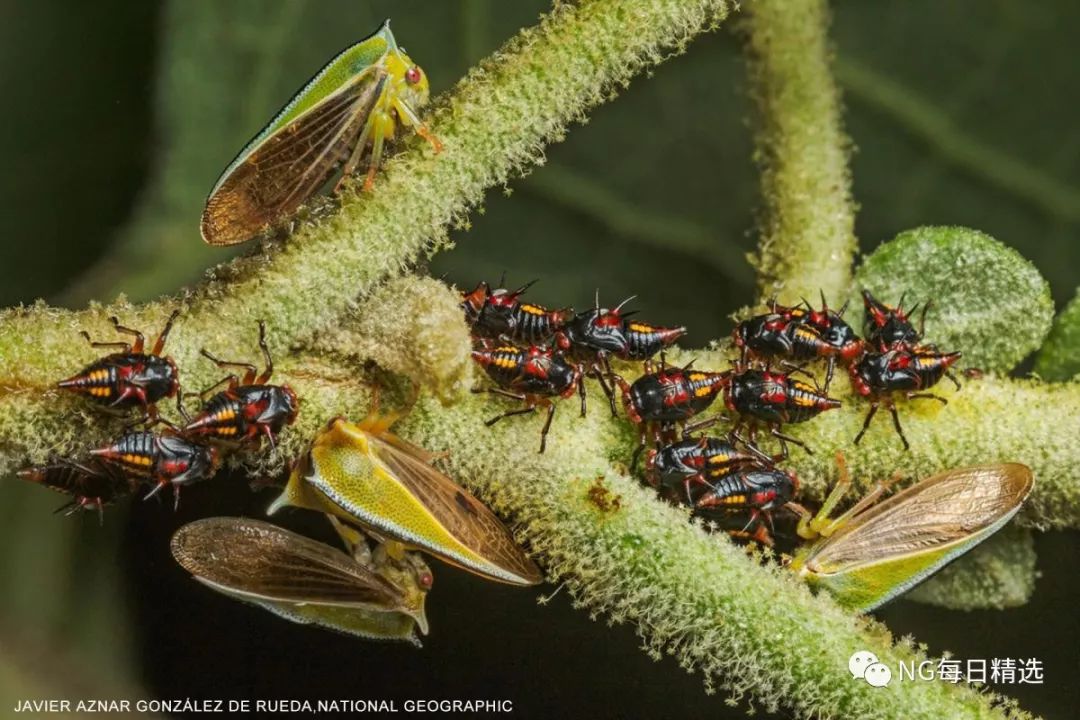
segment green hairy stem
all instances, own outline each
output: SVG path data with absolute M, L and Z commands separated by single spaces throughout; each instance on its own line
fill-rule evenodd
M 830 73 L 830 53 L 827 37 L 828 13 L 826 0 L 759 0 L 748 5 L 747 48 L 752 96 L 758 108 L 759 120 L 755 155 L 761 170 L 763 208 L 758 252 L 752 260 L 758 272 L 758 291 L 762 302 L 774 297 L 790 305 L 804 297 L 816 299 L 820 289 L 829 299 L 842 297 L 850 283 L 851 260 L 855 252 L 854 215 L 848 159 L 850 143 L 842 129 L 840 96 Z
M 371 408 L 375 387 L 395 387 L 381 399 L 390 407 L 411 396 L 390 374 L 402 375 L 425 390 L 398 431 L 433 451 L 450 450 L 449 472 L 509 519 L 544 566 L 590 612 L 635 625 L 651 655 L 673 654 L 685 668 L 701 671 L 707 688 L 801 717 L 880 718 L 1000 717 L 1022 713 L 991 695 L 944 682 L 905 682 L 881 690 L 851 679 L 846 665 L 851 652 L 866 648 L 891 665 L 922 658 L 910 642 L 895 643 L 884 626 L 844 613 L 826 597 L 816 597 L 785 570 L 690 521 L 686 511 L 663 503 L 626 470 L 638 436 L 625 419 L 611 420 L 600 401 L 581 419 L 573 402 L 560 404 L 545 455 L 536 453 L 541 417 L 515 418 L 485 429 L 483 421 L 506 409 L 505 400 L 464 392 L 481 382 L 468 357 L 469 339 L 452 288 L 401 272 L 422 255 L 444 246 L 446 228 L 463 222 L 484 191 L 542 160 L 544 144 L 560 139 L 567 126 L 640 72 L 726 17 L 730 4 L 716 0 L 586 0 L 557 6 L 536 28 L 525 30 L 435 103 L 430 127 L 446 146 L 439 156 L 417 142 L 388 162 L 372 195 L 347 190 L 337 203 L 321 202 L 304 215 L 285 244 L 274 243 L 214 272 L 208 281 L 182 297 L 132 307 L 123 300 L 74 313 L 37 305 L 0 314 L 0 473 L 56 453 L 71 455 L 114 434 L 121 425 L 51 386 L 99 355 L 78 338 L 78 329 L 109 340 L 109 314 L 152 334 L 177 305 L 184 310 L 167 345 L 191 391 L 217 381 L 222 372 L 197 354 L 202 346 L 227 359 L 257 360 L 257 319 L 266 319 L 277 366 L 274 382 L 291 384 L 304 402 L 298 422 L 283 433 L 276 450 L 236 456 L 257 474 L 278 473 L 332 416 L 361 417 Z M 758 0 L 749 24 L 752 79 L 763 117 L 759 143 L 765 196 L 758 288 L 787 302 L 822 290 L 839 300 L 852 292 L 853 214 L 846 163 L 849 143 L 839 128 L 839 97 L 828 72 L 825 9 L 817 0 Z M 1074 477 L 1080 446 L 1045 410 L 1080 415 L 1080 384 L 1011 380 L 991 373 L 957 391 L 941 388 L 950 405 L 921 401 L 900 403 L 912 450 L 904 453 L 884 414 L 859 447 L 851 445 L 866 406 L 834 385 L 845 406 L 791 431 L 815 447 L 814 456 L 795 450 L 790 463 L 811 499 L 820 498 L 835 479 L 834 452 L 844 451 L 860 490 L 898 470 L 915 477 L 956 465 L 1018 459 L 1033 466 L 1038 480 L 1021 520 L 1030 525 L 1080 528 L 1080 499 Z M 672 361 L 726 369 L 732 357 L 726 349 L 672 353 Z M 991 359 L 996 370 L 1022 348 L 1009 347 Z M 1030 307 L 1042 307 L 1043 290 L 1031 282 Z M 999 259 L 981 237 L 968 241 Z M 1028 559 L 1003 557 L 1002 561 L 1023 568 Z M 934 243 L 941 228 L 916 236 Z M 1037 328 L 1025 344 L 1046 335 Z

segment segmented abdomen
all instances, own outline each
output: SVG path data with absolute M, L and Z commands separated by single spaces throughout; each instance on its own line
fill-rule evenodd
M 231 439 L 237 436 L 244 421 L 242 402 L 230 393 L 224 392 L 216 395 L 209 400 L 201 414 L 202 422 L 192 423 L 204 428 L 203 432 L 224 439 Z
M 526 354 L 515 348 L 500 348 L 495 350 L 484 352 L 484 366 L 488 374 L 496 383 L 505 388 L 510 387 L 521 376 Z
M 826 410 L 840 407 L 840 402 L 814 391 L 811 387 L 803 383 L 795 381 L 789 379 L 787 387 L 787 423 L 797 423 L 806 421 Z
M 945 375 L 951 365 L 960 357 L 960 352 L 945 354 L 916 354 L 913 369 L 918 378 L 920 389 L 930 388 L 938 383 Z
M 800 324 L 790 324 L 791 348 L 790 355 L 792 359 L 801 360 L 813 359 L 825 356 L 833 351 L 832 346 L 825 342 L 818 331 L 811 327 Z
M 747 452 L 740 451 L 729 442 L 724 439 L 709 437 L 704 451 L 705 465 L 710 470 L 715 470 L 745 463 L 755 463 L 760 459 Z
M 107 402 L 114 398 L 119 381 L 117 367 L 107 358 L 98 361 L 86 367 L 77 375 L 58 383 L 59 387 L 72 390 L 88 396 L 98 401 Z
M 103 459 L 121 466 L 130 474 L 142 477 L 151 477 L 154 471 L 154 466 L 158 455 L 155 435 L 150 432 L 141 431 L 127 434 L 123 436 L 103 452 L 98 453 Z
M 558 312 L 553 312 L 539 306 L 522 303 L 513 308 L 512 313 L 515 339 L 531 344 L 540 344 L 550 339 L 561 327 L 562 323 L 557 321 Z
M 745 507 L 748 501 L 748 490 L 737 471 L 715 478 L 709 477 L 708 482 L 713 488 L 699 499 L 698 505 L 702 507 L 711 507 L 722 506 L 737 509 Z
M 686 328 L 663 328 L 632 322 L 627 324 L 623 334 L 626 340 L 626 351 L 624 359 L 637 360 L 646 360 L 651 358 L 661 350 L 671 345 L 684 334 Z

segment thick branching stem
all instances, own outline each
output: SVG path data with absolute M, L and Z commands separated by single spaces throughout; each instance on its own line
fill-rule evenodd
M 634 624 L 655 654 L 674 652 L 687 667 L 702 670 L 709 682 L 737 695 L 750 694 L 769 707 L 796 699 L 798 715 L 829 714 L 838 717 L 882 716 L 881 701 L 892 707 L 887 717 L 992 717 L 987 698 L 943 683 L 906 683 L 881 695 L 846 675 L 846 660 L 854 648 L 867 648 L 891 662 L 916 657 L 909 647 L 890 648 L 888 636 L 879 626 L 865 626 L 824 599 L 815 599 L 782 570 L 752 563 L 721 536 L 711 537 L 687 522 L 685 512 L 669 507 L 636 480 L 617 471 L 632 449 L 634 433 L 625 421 L 614 422 L 599 410 L 582 419 L 565 404 L 553 427 L 547 454 L 536 454 L 540 418 L 520 419 L 485 428 L 482 421 L 506 408 L 502 400 L 471 396 L 450 408 L 424 398 L 399 428 L 407 437 L 433 450 L 452 450 L 449 472 L 494 505 L 505 516 L 519 519 L 523 534 L 554 577 L 565 581 L 572 594 L 589 607 Z M 953 397 L 953 407 L 926 416 L 916 413 L 904 416 L 910 433 L 919 439 L 912 454 L 892 449 L 893 437 L 852 451 L 848 436 L 861 420 L 861 406 L 834 411 L 805 426 L 814 439 L 819 456 L 794 455 L 791 463 L 815 496 L 833 481 L 829 450 L 844 446 L 862 488 L 894 467 L 933 467 L 985 459 L 985 447 L 970 448 L 967 434 L 947 447 L 925 440 L 931 427 L 939 427 L 967 393 L 976 406 L 987 406 L 986 398 L 1013 396 L 1016 389 L 1007 381 L 983 380 Z M 362 417 L 371 402 L 370 378 L 341 351 L 329 360 L 308 353 L 282 359 L 279 379 L 293 385 L 304 399 L 301 421 L 282 436 L 278 452 L 258 457 L 264 472 L 278 471 L 331 416 Z M 53 398 L 21 397 L 4 403 L 26 421 L 84 433 L 81 442 L 106 433 L 97 416 L 81 416 L 68 404 L 61 405 L 66 425 L 60 426 Z M 1035 390 L 1024 399 L 1043 403 L 1080 402 L 1080 390 L 1069 385 Z M 994 431 L 1010 412 L 1007 404 L 973 422 L 961 423 L 973 435 Z M 590 503 L 589 490 L 601 475 L 607 490 L 619 497 L 613 512 Z M 1040 477 L 1052 477 L 1063 468 L 1046 467 Z M 727 359 L 705 354 L 703 366 Z M 1038 489 L 1051 492 L 1052 484 L 1043 482 Z
M 541 159 L 543 146 L 634 74 L 724 17 L 729 5 L 719 0 L 587 0 L 561 5 L 535 29 L 525 31 L 438 104 L 431 127 L 446 145 L 441 156 L 416 147 L 391 161 L 372 196 L 346 192 L 339 206 L 301 223 L 288 242 L 228 266 L 188 296 L 135 308 L 121 304 L 74 314 L 38 306 L 0 315 L 0 473 L 56 452 L 71 456 L 120 429 L 79 400 L 49 388 L 98 354 L 78 340 L 78 329 L 109 336 L 108 314 L 153 332 L 177 302 L 186 308 L 168 344 L 191 390 L 217 379 L 219 371 L 197 355 L 201 346 L 231 360 L 255 356 L 256 319 L 267 319 L 279 363 L 275 381 L 290 383 L 304 400 L 299 421 L 282 435 L 277 449 L 245 457 L 263 473 L 280 471 L 331 416 L 363 416 L 372 401 L 371 383 L 388 379 L 362 361 L 372 354 L 391 370 L 431 384 L 447 399 L 469 383 L 468 369 L 425 372 L 409 362 L 444 363 L 446 347 L 468 347 L 465 329 L 450 292 L 426 280 L 398 292 L 432 293 L 433 303 L 413 302 L 414 314 L 397 317 L 391 297 L 376 294 L 343 331 L 332 326 L 350 315 L 354 299 L 410 264 L 481 199 L 484 190 Z M 536 454 L 540 418 L 518 418 L 485 429 L 483 421 L 506 408 L 502 401 L 472 395 L 448 408 L 425 394 L 400 429 L 405 436 L 435 451 L 452 450 L 447 471 L 512 519 L 553 578 L 564 581 L 575 599 L 618 622 L 633 622 L 653 654 L 669 652 L 735 697 L 750 696 L 770 710 L 784 705 L 800 717 L 998 717 L 991 697 L 943 682 L 904 682 L 880 690 L 850 679 L 846 660 L 855 649 L 869 649 L 893 667 L 919 655 L 907 644 L 894 645 L 885 629 L 842 612 L 826 598 L 816 598 L 783 568 L 749 559 L 722 536 L 710 536 L 624 472 L 636 439 L 632 427 L 596 409 L 585 419 L 563 403 L 544 455 Z M 813 0 L 758 0 L 750 41 L 764 125 L 759 147 L 764 159 L 767 219 L 759 262 L 762 292 L 790 301 L 821 288 L 834 297 L 844 296 L 850 281 L 852 213 L 837 95 L 828 75 L 823 3 Z M 1056 526 L 1080 526 L 1080 505 L 1070 484 L 1076 449 L 1038 417 L 1038 409 L 1053 405 L 1080 414 L 1080 385 L 1048 385 L 991 378 L 969 384 L 948 408 L 905 406 L 904 421 L 914 448 L 907 454 L 884 428 L 873 430 L 859 449 L 850 446 L 864 409 L 853 402 L 795 430 L 819 451 L 814 457 L 797 452 L 790 463 L 814 498 L 832 479 L 831 452 L 843 448 L 863 485 L 898 468 L 920 475 L 943 467 L 999 459 L 1029 458 L 1039 478 L 1026 520 Z M 716 351 L 697 353 L 700 367 L 727 368 L 729 356 Z M 357 342 L 355 329 L 381 338 L 378 352 Z M 957 434 L 940 432 L 950 418 L 956 420 Z M 598 477 L 609 502 L 596 502 Z
M 842 130 L 840 97 L 830 70 L 830 51 L 827 38 L 828 13 L 826 0 L 758 0 L 748 5 L 749 18 L 745 25 L 752 94 L 758 109 L 756 155 L 761 171 L 763 198 L 759 247 L 754 261 L 758 271 L 758 287 L 761 300 L 774 297 L 791 304 L 802 298 L 816 298 L 820 289 L 830 298 L 845 296 L 851 282 L 851 263 L 855 251 L 854 214 L 848 160 L 850 142 Z

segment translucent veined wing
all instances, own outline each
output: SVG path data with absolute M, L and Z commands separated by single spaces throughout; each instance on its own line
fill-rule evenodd
M 380 462 L 417 497 L 421 498 L 428 509 L 452 534 L 467 541 L 467 545 L 477 553 L 514 575 L 518 584 L 537 584 L 543 579 L 537 567 L 525 554 L 502 522 L 480 501 L 432 466 L 408 452 L 407 445 L 390 442 L 377 435 L 371 438 L 371 448 Z M 496 578 L 508 581 L 506 577 Z
M 246 518 L 217 517 L 199 520 L 181 527 L 172 538 L 171 547 L 174 558 L 198 580 L 224 593 L 256 602 L 314 603 L 322 605 L 356 607 L 379 611 L 406 611 L 402 591 L 379 575 L 356 562 L 341 551 L 268 523 Z
M 1033 474 L 1027 466 L 1013 463 L 948 470 L 914 485 L 859 514 L 818 545 L 811 553 L 808 562 L 823 570 L 833 568 L 844 570 L 908 554 L 923 553 L 971 538 L 988 529 L 999 527 L 1017 512 L 1033 485 Z
M 359 142 L 373 108 L 383 93 L 387 74 L 382 66 L 376 64 L 364 69 L 342 87 L 278 129 L 252 148 L 248 149 L 227 169 L 210 194 L 203 213 L 201 227 L 204 240 L 213 245 L 230 245 L 246 241 L 279 219 L 291 214 L 326 182 Z

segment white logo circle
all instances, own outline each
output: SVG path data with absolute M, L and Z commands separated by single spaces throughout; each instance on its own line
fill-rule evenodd
M 891 669 L 883 663 L 877 662 L 870 665 L 865 668 L 864 677 L 867 683 L 874 687 L 884 687 L 888 685 L 891 680 Z
M 851 655 L 848 666 L 853 678 L 863 679 L 866 668 L 871 665 L 878 663 L 878 658 L 874 653 L 864 650 L 860 650 Z

